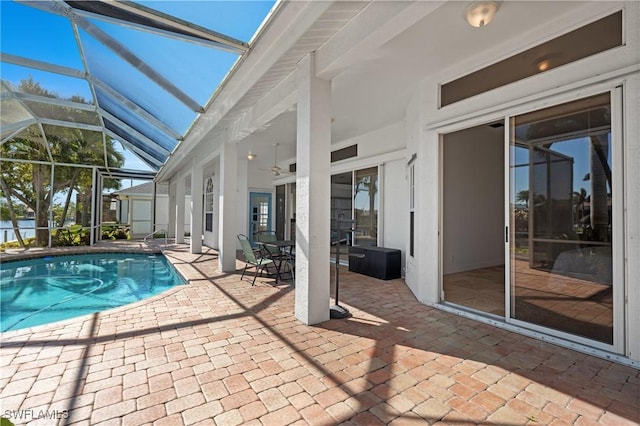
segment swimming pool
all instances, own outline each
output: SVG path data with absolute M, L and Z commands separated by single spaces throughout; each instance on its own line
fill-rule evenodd
M 17 261 L 3 262 L 0 266 L 0 331 L 10 331 L 53 322 L 109 309 L 145 299 L 186 282 L 162 254 L 101 253 L 49 257 Z

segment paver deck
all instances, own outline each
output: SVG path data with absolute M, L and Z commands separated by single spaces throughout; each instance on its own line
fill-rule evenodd
M 164 253 L 190 282 L 146 301 L 81 318 L 2 334 L 0 354 L 0 413 L 17 424 L 128 425 L 274 425 L 485 424 L 614 425 L 639 424 L 640 375 L 638 370 L 470 320 L 419 303 L 402 280 L 383 281 L 341 270 L 341 302 L 354 316 L 308 327 L 294 317 L 294 287 L 261 277 L 254 287 L 239 274 L 218 274 L 216 253 L 210 250 L 200 255 L 189 254 L 186 246 L 177 246 Z M 59 415 L 60 419 L 36 418 Z

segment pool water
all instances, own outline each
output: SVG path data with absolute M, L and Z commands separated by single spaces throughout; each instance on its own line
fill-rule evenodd
M 114 308 L 151 297 L 177 285 L 182 285 L 186 282 L 162 254 L 97 253 L 80 255 L 60 256 L 0 263 L 0 331 L 10 331 L 48 323 Z

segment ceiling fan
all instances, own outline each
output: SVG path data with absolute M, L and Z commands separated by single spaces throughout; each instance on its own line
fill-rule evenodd
M 275 176 L 279 176 L 282 174 L 288 174 L 289 172 L 285 170 L 278 166 L 277 161 L 277 148 L 279 145 L 279 143 L 275 143 L 274 146 L 274 165 L 269 169 L 260 169 L 263 170 L 270 170 L 273 174 Z

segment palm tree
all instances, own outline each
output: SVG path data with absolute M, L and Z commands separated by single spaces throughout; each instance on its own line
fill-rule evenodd
M 573 193 L 573 202 L 575 209 L 576 217 L 580 212 L 578 220 L 581 220 L 584 216 L 584 205 L 587 199 L 588 194 L 585 188 L 581 188 L 580 190 Z

